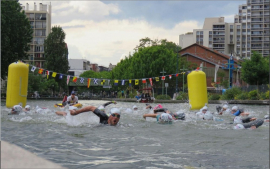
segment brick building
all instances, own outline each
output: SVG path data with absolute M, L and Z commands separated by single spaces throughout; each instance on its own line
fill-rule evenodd
M 213 87 L 212 83 L 214 82 L 215 72 L 215 67 L 217 64 L 219 68 L 217 74 L 221 72 L 225 73 L 225 77 L 223 77 L 223 80 L 229 80 L 229 69 L 223 69 L 227 67 L 230 56 L 221 53 L 204 46 L 195 43 L 179 51 L 180 57 L 186 59 L 186 61 L 194 63 L 199 67 L 206 73 L 207 81 L 207 87 Z M 240 70 L 238 73 L 237 69 L 234 69 L 233 74 L 232 86 L 242 84 L 244 83 L 240 80 Z M 234 63 L 234 67 L 237 68 L 238 60 L 237 60 L 233 57 Z M 220 82 L 222 77 L 218 77 L 218 74 L 217 76 L 217 80 L 215 81 Z

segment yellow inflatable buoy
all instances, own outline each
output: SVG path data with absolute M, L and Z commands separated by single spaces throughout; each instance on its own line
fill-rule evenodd
M 83 107 L 82 106 L 82 104 L 81 103 L 77 103 L 77 104 L 71 106 L 73 106 L 79 108 Z M 55 104 L 54 107 L 64 107 L 64 104 L 63 106 L 61 102 L 60 104 Z
M 203 71 L 192 71 L 192 72 L 188 74 L 187 78 L 188 86 L 188 92 L 190 107 L 191 110 L 194 110 L 199 109 L 208 104 L 207 91 L 206 75 L 205 74 Z
M 7 108 L 11 108 L 15 105 L 17 105 L 21 103 L 23 107 L 26 105 L 27 97 L 28 79 L 29 65 L 26 64 L 21 62 L 16 62 L 11 64 L 10 64 L 8 68 L 8 74 L 7 87 L 6 102 L 6 106 Z

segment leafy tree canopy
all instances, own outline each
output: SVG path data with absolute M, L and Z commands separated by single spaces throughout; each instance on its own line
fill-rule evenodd
M 241 67 L 242 65 L 241 72 L 241 79 L 250 84 L 251 85 L 255 85 L 268 84 L 269 82 L 269 58 L 265 57 L 263 57 L 260 53 L 256 52 L 253 51 L 252 54 L 251 59 L 246 59 L 242 62 Z
M 22 60 L 27 59 L 27 55 L 26 52 L 30 49 L 28 43 L 30 43 L 32 39 L 32 35 L 33 31 L 30 25 L 30 23 L 20 5 L 17 1 L 2 0 L 1 3 L 1 59 L 1 78 L 4 79 L 7 75 L 8 70 L 8 66 L 13 62 L 20 60 Z

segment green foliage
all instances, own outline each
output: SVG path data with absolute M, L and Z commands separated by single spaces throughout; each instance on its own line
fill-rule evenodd
M 251 85 L 255 85 L 268 84 L 269 82 L 269 60 L 267 57 L 263 57 L 260 53 L 256 52 L 252 52 L 252 55 L 250 61 L 249 59 L 245 59 L 241 66 L 242 66 L 241 71 L 241 79 Z
M 158 95 L 156 98 L 156 99 L 161 100 L 171 100 L 171 97 L 168 95 Z
M 248 92 L 243 92 L 241 93 L 237 95 L 236 94 L 235 100 L 247 100 L 248 98 Z
M 208 98 L 208 100 L 219 100 L 220 99 L 220 95 L 218 94 L 211 94 Z
M 266 100 L 270 98 L 268 97 L 267 96 L 267 92 L 263 93 L 263 92 L 259 94 L 260 96 L 260 100 Z M 269 97 L 269 92 L 268 95 Z
M 45 40 L 44 45 L 44 53 L 46 57 L 45 66 L 46 69 L 51 70 L 55 72 L 60 72 L 64 74 L 68 74 L 69 67 L 68 58 L 68 50 L 67 45 L 65 42 L 65 33 L 61 27 L 55 26 L 54 26 L 51 33 L 49 34 Z M 63 88 L 67 88 L 66 81 L 66 76 L 62 79 L 54 78 L 59 85 Z
M 6 78 L 8 70 L 8 66 L 13 62 L 20 60 L 21 60 L 27 59 L 27 55 L 26 53 L 30 48 L 28 44 L 29 43 L 30 43 L 32 39 L 32 35 L 33 31 L 30 25 L 29 21 L 24 12 L 25 11 L 21 11 L 21 7 L 18 1 L 1 0 L 1 5 L 1 59 L 1 78 L 4 79 Z
M 268 90 L 265 94 L 266 99 L 270 100 L 269 99 L 269 92 Z
M 188 100 L 188 93 L 180 92 L 179 93 L 179 94 L 176 99 L 177 100 Z
M 259 100 L 260 98 L 260 96 L 257 90 L 252 90 L 254 91 L 250 91 L 248 94 L 249 99 L 252 100 Z
M 241 93 L 241 92 L 240 88 L 236 87 L 233 87 L 233 88 L 226 90 L 226 92 L 222 95 L 220 99 L 223 100 L 233 100 L 235 97 L 236 96 Z

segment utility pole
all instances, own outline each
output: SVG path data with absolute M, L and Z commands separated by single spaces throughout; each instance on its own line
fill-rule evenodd
M 177 47 L 177 60 L 176 69 L 176 73 L 178 73 L 178 68 L 179 56 L 178 45 Z M 176 93 L 178 92 L 178 88 L 177 90 L 178 86 L 178 77 L 176 77 Z
M 184 91 L 184 76 L 185 72 L 180 73 L 183 74 L 183 93 Z M 178 69 L 184 71 L 189 69 L 185 69 L 183 64 L 183 69 Z
M 164 80 L 162 80 L 162 95 L 164 95 L 163 88 L 164 90 Z M 164 77 L 164 73 L 167 73 L 164 71 L 164 67 L 162 72 L 159 73 L 163 73 L 163 75 Z

